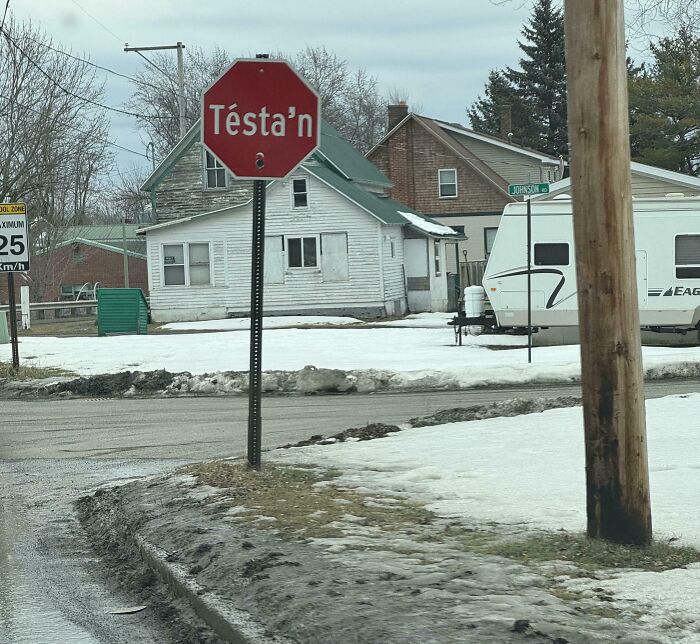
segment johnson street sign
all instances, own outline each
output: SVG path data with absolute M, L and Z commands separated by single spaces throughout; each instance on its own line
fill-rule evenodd
M 528 184 L 509 184 L 508 189 L 508 194 L 511 196 L 529 196 L 539 194 L 544 194 L 549 193 L 549 183 L 530 183 Z

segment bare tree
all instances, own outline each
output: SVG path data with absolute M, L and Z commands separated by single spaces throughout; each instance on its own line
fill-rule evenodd
M 368 151 L 384 132 L 386 117 L 386 100 L 378 91 L 377 79 L 363 69 L 351 70 L 347 62 L 322 46 L 308 47 L 293 56 L 279 52 L 270 53 L 273 58 L 284 58 L 290 61 L 296 69 L 319 93 L 323 117 L 362 152 Z M 153 141 L 157 157 L 164 157 L 179 141 L 176 58 L 171 54 L 159 53 L 151 57 L 152 63 L 136 74 L 137 86 L 127 105 L 130 109 L 145 115 L 139 119 L 146 141 Z M 232 59 L 222 48 L 216 46 L 210 54 L 198 48 L 186 49 L 185 68 L 186 116 L 189 127 L 200 117 L 201 92 L 226 69 Z M 155 112 L 159 118 L 146 116 Z
M 152 62 L 135 75 L 138 82 L 127 106 L 136 112 L 145 115 L 137 119 L 144 133 L 145 142 L 153 141 L 157 158 L 165 156 L 180 140 L 176 57 L 171 53 L 159 52 L 149 57 Z M 200 116 L 202 91 L 225 70 L 232 60 L 225 50 L 217 46 L 209 53 L 197 47 L 185 49 L 185 116 L 189 128 Z M 156 117 L 147 116 L 155 113 Z
M 108 192 L 109 198 L 105 200 L 100 211 L 101 218 L 105 221 L 120 221 L 124 218 L 133 223 L 151 223 L 151 208 L 148 194 L 140 189 L 146 179 L 148 172 L 137 166 L 132 166 L 125 170 L 118 170 Z
M 690 32 L 696 32 L 700 23 L 700 0 L 626 0 L 627 27 L 632 34 L 647 36 L 659 36 L 655 31 L 671 29 L 677 31 L 684 28 Z
M 50 250 L 60 241 L 62 227 L 88 221 L 94 210 L 97 186 L 112 162 L 106 148 L 108 129 L 104 111 L 100 106 L 102 88 L 88 63 L 57 53 L 49 38 L 29 22 L 19 23 L 9 18 L 0 37 L 0 140 L 0 200 L 23 201 L 27 202 L 30 221 L 30 238 L 35 253 Z M 33 277 L 36 295 L 41 298 L 44 278 L 39 270 Z

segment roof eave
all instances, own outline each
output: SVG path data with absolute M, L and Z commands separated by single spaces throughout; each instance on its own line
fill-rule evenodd
M 141 191 L 149 191 L 155 188 L 166 174 L 170 171 L 175 162 L 188 150 L 198 137 L 200 126 L 200 119 L 197 120 L 190 129 L 178 142 L 147 178 L 140 188 Z

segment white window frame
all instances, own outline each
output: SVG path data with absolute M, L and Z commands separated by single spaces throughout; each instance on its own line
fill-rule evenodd
M 308 209 L 310 204 L 309 195 L 309 180 L 305 177 L 292 177 L 290 181 L 290 205 L 293 210 L 301 210 Z M 295 194 L 305 194 L 306 198 L 306 205 L 300 206 L 295 205 Z M 304 181 L 305 185 L 305 191 L 302 193 L 296 193 L 294 189 L 294 181 Z
M 321 245 L 320 234 L 300 234 L 298 235 L 284 235 L 285 269 L 287 271 L 321 271 Z M 316 247 L 316 266 L 304 266 L 304 257 L 303 240 L 301 244 L 301 266 L 290 266 L 289 240 L 296 239 L 305 239 L 310 238 L 315 239 Z
M 695 268 L 700 269 L 700 263 L 696 264 L 678 264 L 677 260 L 676 245 L 676 241 L 678 237 L 700 237 L 700 232 L 696 233 L 680 233 L 674 235 L 673 257 L 674 261 L 674 277 L 678 280 L 698 280 L 700 277 L 678 277 L 678 268 Z
M 162 277 L 161 281 L 164 288 L 181 288 L 185 287 L 190 288 L 209 288 L 213 286 L 212 259 L 213 242 L 207 241 L 191 241 L 187 242 L 179 241 L 174 241 L 170 242 L 162 242 L 160 248 L 161 260 L 160 264 L 162 273 Z M 201 284 L 191 285 L 190 280 L 190 255 L 189 248 L 190 244 L 204 244 L 208 245 L 209 259 L 209 282 L 206 284 Z M 183 255 L 185 284 L 165 284 L 165 253 L 164 248 L 167 246 L 175 246 L 177 245 L 183 246 Z
M 441 254 L 442 244 L 440 240 L 433 240 L 434 267 L 434 276 L 438 277 L 442 275 L 442 259 Z
M 438 197 L 441 199 L 453 199 L 459 197 L 458 182 L 458 177 L 457 168 L 442 168 L 438 170 Z M 442 185 L 454 185 L 455 193 L 454 195 L 442 195 Z M 454 172 L 454 182 L 442 182 L 441 175 L 445 172 Z
M 203 149 L 203 185 L 205 190 L 221 190 L 227 188 L 229 184 L 228 173 L 225 167 L 217 160 L 215 156 L 205 149 Z M 223 169 L 224 179 L 224 186 L 210 186 L 208 182 L 208 171 L 218 171 Z M 207 162 L 209 157 L 210 155 L 214 163 L 214 167 L 210 167 Z

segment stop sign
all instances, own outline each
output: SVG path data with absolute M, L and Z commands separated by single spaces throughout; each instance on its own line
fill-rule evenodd
M 320 126 L 320 103 L 318 95 L 284 60 L 238 59 L 215 81 L 204 91 L 202 107 L 202 143 L 237 179 L 277 179 L 286 177 L 318 147 Z

